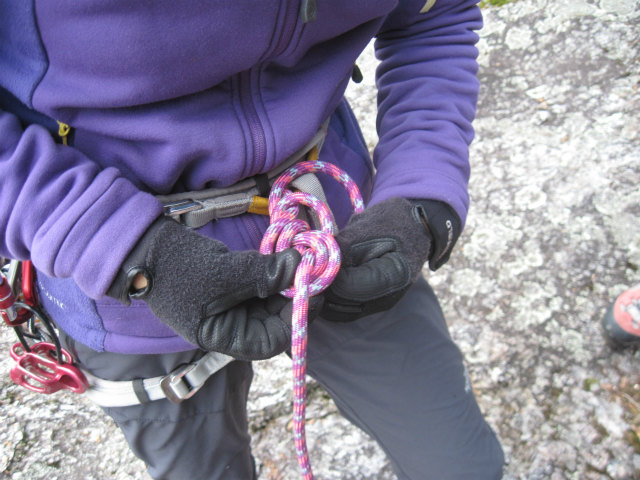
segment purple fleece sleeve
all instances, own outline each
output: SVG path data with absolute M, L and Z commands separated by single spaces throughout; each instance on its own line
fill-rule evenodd
M 467 188 L 469 175 L 468 147 L 474 135 L 471 123 L 475 115 L 478 91 L 477 68 L 476 30 L 482 27 L 482 17 L 476 1 L 437 0 L 426 13 L 419 13 L 425 5 L 424 0 L 402 2 L 387 19 L 377 37 L 375 48 L 380 63 L 377 71 L 378 103 L 377 127 L 380 139 L 373 156 L 377 170 L 371 203 L 376 203 L 391 197 L 428 198 L 445 202 L 454 207 L 464 225 L 469 203 Z
M 72 147 L 56 144 L 47 130 L 37 125 L 30 126 L 25 131 L 13 115 L 0 111 L 0 256 L 19 259 L 31 258 L 36 268 L 53 277 L 71 277 L 90 296 L 96 299 L 105 293 L 126 255 L 147 228 L 161 214 L 161 205 L 152 195 L 142 192 L 112 168 L 103 169 Z

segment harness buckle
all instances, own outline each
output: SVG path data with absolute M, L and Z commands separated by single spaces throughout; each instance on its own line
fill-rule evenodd
M 160 380 L 160 387 L 170 401 L 177 404 L 195 395 L 204 384 L 204 382 L 197 385 L 191 385 L 185 376 L 195 369 L 197 365 L 196 363 L 186 364 L 178 367 L 173 371 Z
M 198 202 L 191 199 L 186 199 L 164 204 L 164 212 L 166 216 L 177 217 L 179 218 L 182 214 L 201 209 L 202 207 L 201 203 Z

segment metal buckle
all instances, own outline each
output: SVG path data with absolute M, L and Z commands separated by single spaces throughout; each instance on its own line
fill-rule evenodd
M 180 403 L 196 394 L 203 385 L 204 382 L 199 385 L 195 386 L 190 385 L 184 377 L 197 366 L 197 363 L 189 364 L 180 366 L 161 380 L 160 385 L 167 398 L 173 403 Z
M 201 209 L 202 205 L 198 202 L 193 200 L 186 199 L 183 200 L 172 202 L 164 205 L 165 215 L 170 216 L 176 216 L 178 217 L 183 214 L 193 211 Z

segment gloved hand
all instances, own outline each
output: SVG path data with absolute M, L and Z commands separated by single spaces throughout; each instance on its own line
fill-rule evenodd
M 352 321 L 364 316 L 387 310 L 394 306 L 406 292 L 421 272 L 425 262 L 430 259 L 430 266 L 434 271 L 447 261 L 461 230 L 461 222 L 455 211 L 445 203 L 433 200 L 409 200 L 401 198 L 393 198 L 368 208 L 351 218 L 348 224 L 336 237 L 342 253 L 342 262 L 340 270 L 330 287 L 324 293 L 323 317 L 329 320 L 343 322 Z
M 128 305 L 131 298 L 143 299 L 157 317 L 188 341 L 208 351 L 218 351 L 242 360 L 253 360 L 269 358 L 282 352 L 290 345 L 291 331 L 291 301 L 277 293 L 292 284 L 300 255 L 295 249 L 288 249 L 277 254 L 263 255 L 256 251 L 230 251 L 222 242 L 204 237 L 172 220 L 163 217 L 157 220 L 148 230 L 124 262 L 107 294 Z

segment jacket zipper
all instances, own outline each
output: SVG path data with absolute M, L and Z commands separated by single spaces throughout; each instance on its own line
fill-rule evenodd
M 260 66 L 258 65 L 239 73 L 239 94 L 241 106 L 246 118 L 253 147 L 254 159 L 254 168 L 263 169 L 266 163 L 267 147 L 266 136 L 264 128 L 257 111 L 256 104 L 253 99 L 253 86 L 254 78 L 258 84 L 260 79 L 255 77 L 260 74 Z M 294 34 L 298 16 L 297 1 L 285 1 L 285 5 L 286 11 L 282 32 L 271 53 L 267 56 L 274 56 L 285 51 L 291 41 Z
M 254 165 L 262 169 L 266 161 L 266 137 L 264 129 L 252 97 L 252 82 L 254 73 L 259 67 L 254 67 L 249 70 L 239 73 L 239 89 L 241 105 L 247 121 L 251 140 L 253 147 L 253 151 Z
M 248 237 L 248 241 L 246 247 L 250 249 L 258 248 L 261 243 L 263 234 L 262 233 L 256 222 L 257 215 L 246 215 L 241 217 L 244 225 L 247 231 Z
M 279 55 L 285 51 L 292 41 L 300 10 L 299 2 L 296 0 L 285 0 L 285 9 L 286 9 L 284 22 L 281 34 L 272 51 L 271 56 Z

